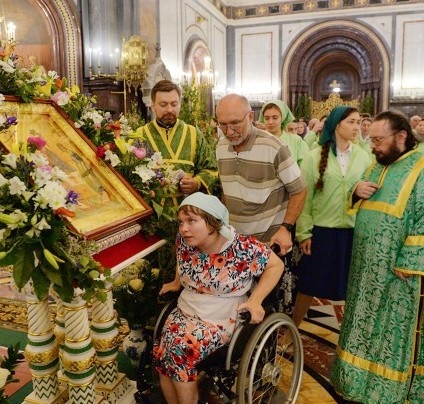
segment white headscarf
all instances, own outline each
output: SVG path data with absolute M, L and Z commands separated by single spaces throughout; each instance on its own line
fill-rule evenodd
M 210 195 L 201 192 L 197 192 L 188 196 L 181 202 L 180 207 L 187 205 L 194 206 L 210 214 L 222 222 L 222 225 L 220 229 L 219 233 L 229 241 L 232 237 L 231 227 L 229 225 L 229 213 L 227 209 L 216 196 Z

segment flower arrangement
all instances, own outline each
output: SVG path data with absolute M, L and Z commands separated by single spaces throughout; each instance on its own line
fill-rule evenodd
M 115 302 L 114 306 L 120 318 L 126 319 L 130 328 L 137 326 L 146 326 L 156 317 L 160 308 L 157 302 L 157 296 L 162 284 L 162 274 L 158 268 L 153 268 L 149 261 L 145 259 L 140 259 L 120 272 L 118 277 L 114 280 L 112 289 Z
M 19 96 L 26 102 L 31 101 L 34 97 L 36 92 L 36 88 L 39 82 L 39 78 L 35 73 L 34 66 L 25 66 L 22 59 L 14 54 L 15 43 L 5 43 L 0 45 L 0 93 Z
M 18 364 L 24 361 L 24 354 L 20 352 L 20 347 L 18 342 L 15 346 L 10 346 L 8 349 L 7 357 L 0 357 L 0 403 L 4 404 L 8 404 L 7 397 L 5 391 L 6 385 L 13 382 L 17 382 L 19 380 L 14 378 L 15 370 L 14 370 Z
M 95 243 L 83 239 L 68 229 L 65 219 L 75 215 L 74 208 L 78 201 L 78 195 L 65 187 L 66 174 L 57 167 L 51 166 L 42 151 L 47 142 L 43 138 L 36 136 L 18 144 L 14 144 L 10 153 L 6 154 L 0 153 L 0 266 L 13 265 L 13 277 L 17 287 L 21 290 L 31 279 L 34 292 L 39 300 L 47 298 L 51 286 L 63 301 L 69 302 L 73 299 L 75 287 L 84 290 L 84 298 L 89 299 L 95 294 L 102 300 L 108 273 L 106 270 L 104 279 L 100 276 L 104 269 L 91 257 L 96 251 Z
M 165 204 L 165 200 L 178 191 L 178 184 L 182 174 L 182 170 L 175 170 L 173 165 L 165 163 L 160 152 L 153 152 L 147 143 L 140 139 L 129 139 L 121 136 L 115 138 L 113 142 L 100 145 L 97 149 L 97 156 L 102 159 L 110 163 L 137 191 L 154 210 L 156 217 L 150 220 L 150 225 L 146 225 L 145 230 L 147 234 L 152 234 L 156 232 L 158 226 L 157 219 L 175 220 L 176 214 L 176 207 L 173 205 Z

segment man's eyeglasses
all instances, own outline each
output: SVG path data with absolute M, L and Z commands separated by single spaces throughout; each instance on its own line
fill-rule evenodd
M 392 136 L 396 135 L 399 132 L 396 132 L 384 137 L 371 137 L 369 138 L 371 143 L 376 146 L 380 146 L 385 140 Z
M 218 122 L 218 127 L 224 132 L 225 132 L 230 128 L 234 131 L 240 130 L 246 117 L 251 111 L 248 111 L 241 120 L 236 120 L 232 122 L 228 123 L 224 123 Z

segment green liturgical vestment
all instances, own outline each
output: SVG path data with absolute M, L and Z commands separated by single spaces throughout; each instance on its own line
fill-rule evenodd
M 186 173 L 196 178 L 208 193 L 212 193 L 218 175 L 214 152 L 201 132 L 194 127 L 178 119 L 176 123 L 172 128 L 168 129 L 159 126 L 155 119 L 137 130 L 136 136 L 140 137 L 148 142 L 154 151 L 161 152 L 163 159 L 174 166 L 175 169 L 181 169 Z M 177 193 L 171 198 L 177 207 L 183 198 L 182 193 Z
M 362 403 L 424 403 L 424 338 L 423 309 L 424 287 L 423 283 L 424 263 L 424 155 L 416 151 L 410 151 L 388 166 L 374 163 L 365 174 L 365 179 L 380 184 L 379 188 L 370 199 L 359 201 L 355 207 L 357 211 L 352 259 L 350 269 L 345 311 L 331 380 L 337 392 L 347 399 Z M 395 269 L 410 277 L 405 281 L 396 276 Z

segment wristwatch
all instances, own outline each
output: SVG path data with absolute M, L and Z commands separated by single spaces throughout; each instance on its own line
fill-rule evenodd
M 294 225 L 292 224 L 283 222 L 281 226 L 285 227 L 289 232 L 292 232 L 294 228 Z

